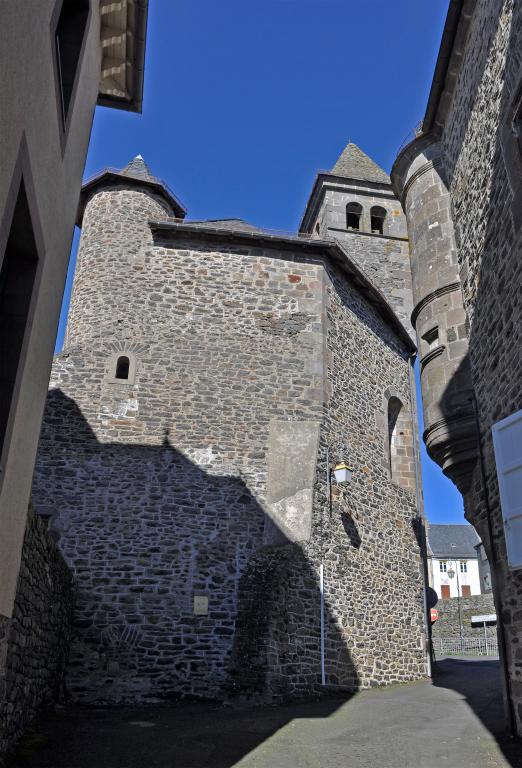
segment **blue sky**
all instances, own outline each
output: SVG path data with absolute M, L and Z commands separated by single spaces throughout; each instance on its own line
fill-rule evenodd
M 449 0 L 189 0 L 156 0 L 150 3 L 143 115 L 97 108 L 85 174 L 86 178 L 107 166 L 123 167 L 135 154 L 142 154 L 154 173 L 165 180 L 188 209 L 190 218 L 240 217 L 261 226 L 292 231 L 296 230 L 317 169 L 330 169 L 349 139 L 357 144 L 388 172 L 401 145 L 424 115 Z M 424 454 L 423 459 L 424 493 L 427 513 L 432 522 L 463 522 L 461 496 Z M 78 238 L 76 233 L 56 348 L 61 347 Z

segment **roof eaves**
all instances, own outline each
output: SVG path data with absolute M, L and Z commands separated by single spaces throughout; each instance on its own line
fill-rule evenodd
M 105 184 L 111 182 L 141 186 L 146 186 L 151 188 L 162 196 L 172 207 L 180 219 L 186 215 L 187 209 L 168 187 L 165 183 L 158 179 L 150 180 L 143 178 L 126 174 L 116 169 L 105 169 L 89 179 L 82 185 L 77 215 L 76 225 L 81 226 L 85 205 L 85 199 L 88 193 L 101 184 Z
M 393 165 L 390 175 L 394 189 L 401 199 L 401 178 L 402 172 L 416 155 L 420 151 L 439 137 L 442 131 L 462 62 L 464 45 L 477 0 L 450 0 L 446 19 L 425 114 L 421 127 L 413 139 L 403 146 L 398 153 Z
M 100 27 L 100 42 L 102 49 L 102 60 L 97 105 L 141 113 L 143 100 L 144 74 L 148 13 L 148 0 L 131 0 L 127 5 L 111 0 L 101 0 L 100 5 L 101 22 Z

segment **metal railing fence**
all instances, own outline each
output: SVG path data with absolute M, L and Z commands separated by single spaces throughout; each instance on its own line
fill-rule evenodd
M 461 655 L 484 656 L 498 656 L 498 645 L 496 637 L 478 637 L 476 638 L 463 638 L 462 641 L 458 638 L 433 638 L 432 642 L 434 651 L 436 655 Z

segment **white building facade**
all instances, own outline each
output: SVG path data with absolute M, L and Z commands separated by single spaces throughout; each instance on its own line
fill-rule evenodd
M 440 599 L 446 599 L 479 595 L 483 592 L 479 568 L 479 558 L 477 548 L 480 540 L 474 528 L 470 525 L 430 525 L 428 529 L 428 569 L 430 586 L 434 589 Z

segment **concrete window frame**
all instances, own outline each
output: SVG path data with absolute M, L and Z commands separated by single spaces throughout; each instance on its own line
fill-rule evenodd
M 0 270 L 3 264 L 10 233 L 20 192 L 23 186 L 27 202 L 36 252 L 37 264 L 26 320 L 25 328 L 19 356 L 17 370 L 0 459 L 0 493 L 4 482 L 4 469 L 13 436 L 13 427 L 18 407 L 18 403 L 27 362 L 29 348 L 40 291 L 41 278 L 46 261 L 46 253 L 44 237 L 26 136 L 23 132 L 13 171 L 2 218 L 0 222 Z
M 51 17 L 50 28 L 50 42 L 55 84 L 55 92 L 61 151 L 63 157 L 65 150 L 69 130 L 71 124 L 82 66 L 85 53 L 86 43 L 89 36 L 92 17 L 92 0 L 86 0 L 88 7 L 88 12 L 83 31 L 83 35 L 78 57 L 73 84 L 66 115 L 64 115 L 59 61 L 58 61 L 56 37 L 61 13 L 65 0 L 57 0 Z
M 501 134 L 501 141 L 502 153 L 512 195 L 511 208 L 511 216 L 515 231 L 519 230 L 522 224 L 522 65 L 521 65 L 516 79 L 518 83 L 506 115 L 506 119 Z
M 108 371 L 107 382 L 120 385 L 132 385 L 135 383 L 136 369 L 137 363 L 136 356 L 131 352 L 123 349 L 113 352 L 111 355 L 108 362 Z M 128 358 L 129 362 L 128 374 L 127 378 L 120 378 L 116 377 L 118 362 L 122 357 Z

